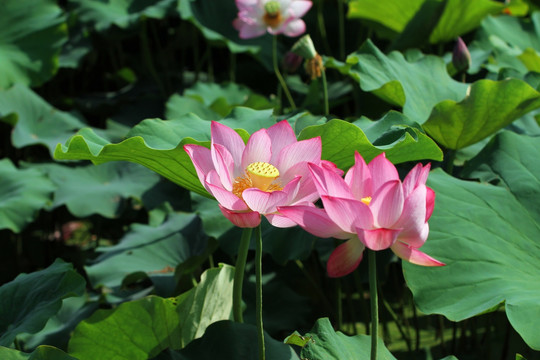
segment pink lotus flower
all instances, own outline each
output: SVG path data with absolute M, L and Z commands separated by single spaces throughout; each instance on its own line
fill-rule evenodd
M 351 273 L 360 263 L 365 247 L 374 250 L 392 249 L 397 256 L 412 263 L 427 266 L 440 266 L 445 265 L 418 250 L 426 241 L 429 231 L 428 220 L 433 212 L 435 196 L 434 191 L 425 185 L 429 173 L 430 165 L 424 166 L 418 164 L 411 170 L 402 183 L 395 167 L 383 153 L 375 158 L 367 166 L 361 155 L 355 153 L 355 164 L 347 173 L 344 179 L 334 172 L 314 164 L 308 165 L 323 203 L 324 209 L 311 206 L 279 207 L 278 211 L 311 233 L 319 237 L 332 237 L 347 240 L 333 251 L 327 263 L 327 270 L 330 277 L 339 277 Z
M 283 227 L 296 226 L 294 222 L 277 213 L 277 206 L 307 205 L 318 199 L 319 195 L 309 172 L 308 163 L 314 163 L 329 169 L 336 166 L 321 160 L 322 145 L 320 137 L 298 141 L 288 121 L 284 120 L 266 129 L 262 129 L 252 134 L 247 143 L 232 129 L 222 124 L 213 121 L 211 125 L 211 148 L 195 145 L 185 145 L 184 148 L 192 160 L 199 178 L 205 189 L 217 199 L 223 215 L 238 227 L 257 227 L 261 222 L 260 215 L 265 215 L 274 226 Z
M 236 5 L 239 10 L 238 17 L 233 21 L 233 25 L 239 32 L 239 37 L 243 39 L 248 39 L 264 35 L 267 31 L 273 35 L 283 34 L 292 37 L 298 36 L 305 32 L 305 22 L 300 19 L 311 7 L 313 3 L 309 0 L 236 0 Z

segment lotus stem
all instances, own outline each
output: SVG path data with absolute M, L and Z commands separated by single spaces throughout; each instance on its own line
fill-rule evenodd
M 262 243 L 261 224 L 255 229 L 256 245 L 255 265 L 256 275 L 256 322 L 258 335 L 259 357 L 260 360 L 265 360 L 265 354 L 264 331 L 263 324 L 262 301 L 262 256 Z
M 378 317 L 378 305 L 377 282 L 376 255 L 376 252 L 368 249 L 369 273 L 370 296 L 371 304 L 371 360 L 376 360 L 377 358 Z
M 242 300 L 242 292 L 245 268 L 246 261 L 253 228 L 244 228 L 242 234 L 240 243 L 235 267 L 235 271 L 233 287 L 233 313 L 235 321 L 239 323 L 243 323 Z
M 273 36 L 273 63 L 274 71 L 289 102 L 292 108 L 292 110 L 296 110 L 296 106 L 294 101 L 288 88 L 284 79 L 279 70 L 279 68 L 277 56 L 277 36 Z

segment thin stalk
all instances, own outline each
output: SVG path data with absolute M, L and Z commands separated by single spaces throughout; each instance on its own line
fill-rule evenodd
M 262 292 L 262 243 L 261 224 L 255 229 L 256 247 L 255 261 L 256 279 L 256 323 L 258 335 L 259 357 L 260 360 L 265 360 L 264 328 L 263 327 L 262 298 L 263 293 Z
M 343 324 L 343 316 L 342 295 L 342 283 L 340 278 L 336 279 L 336 295 L 337 315 L 337 326 L 338 330 L 342 330 Z
M 326 74 L 324 68 L 323 69 L 321 74 L 322 76 L 323 93 L 324 103 L 324 113 L 326 116 L 329 115 L 329 105 L 328 92 Z
M 371 303 L 371 355 L 370 360 L 377 360 L 377 340 L 378 330 L 378 305 L 377 282 L 376 255 L 375 251 L 369 250 L 368 249 L 369 272 L 370 297 Z
M 326 31 L 324 18 L 323 9 L 323 1 L 325 0 L 319 0 L 317 6 L 317 14 L 318 26 L 321 36 L 323 43 L 324 48 L 327 55 L 331 55 L 331 51 Z
M 277 36 L 273 36 L 273 63 L 274 71 L 276 75 L 290 104 L 292 108 L 292 110 L 296 110 L 296 106 L 289 90 L 284 79 L 279 70 L 279 68 L 277 56 Z
M 366 299 L 365 300 L 364 294 L 364 290 L 361 279 L 359 274 L 356 270 L 353 274 L 354 280 L 357 290 L 359 294 L 359 298 L 361 305 L 361 309 L 364 316 L 364 324 L 366 333 L 370 332 L 369 331 L 369 312 Z
M 233 310 L 234 318 L 236 322 L 243 323 L 242 304 L 242 291 L 246 261 L 252 232 L 252 228 L 244 228 L 242 234 L 240 243 L 235 267 L 235 271 L 233 287 Z
M 152 77 L 157 84 L 163 97 L 166 97 L 166 92 L 163 84 L 157 72 L 153 61 L 147 32 L 148 32 L 147 27 L 147 20 L 143 17 L 141 20 L 141 31 L 140 33 L 142 49 L 143 57 L 144 61 L 149 72 Z
M 382 295 L 382 292 L 381 294 L 381 299 L 384 306 L 392 318 L 406 344 L 408 351 L 411 352 L 412 350 L 411 342 L 409 338 L 405 332 L 401 324 L 397 315 L 393 310 L 391 306 L 388 302 Z

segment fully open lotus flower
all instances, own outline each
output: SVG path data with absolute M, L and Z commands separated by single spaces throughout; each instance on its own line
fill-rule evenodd
M 306 27 L 304 21 L 300 19 L 312 6 L 311 0 L 236 0 L 237 9 L 239 9 L 238 16 L 233 22 L 233 26 L 239 31 L 239 38 L 246 39 L 257 37 L 263 35 L 267 32 L 273 35 L 283 34 L 290 37 L 298 36 L 305 32 Z
M 309 232 L 319 237 L 332 237 L 347 240 L 333 251 L 327 263 L 327 270 L 330 277 L 339 277 L 351 273 L 360 263 L 365 247 L 374 250 L 392 249 L 397 256 L 412 263 L 427 266 L 440 266 L 444 264 L 418 250 L 426 241 L 429 231 L 428 220 L 433 212 L 435 196 L 434 191 L 425 185 L 429 173 L 430 165 L 417 164 L 401 183 L 395 166 L 386 158 L 384 153 L 378 156 L 367 165 L 361 156 L 355 153 L 355 164 L 347 173 L 344 179 L 335 172 L 314 164 L 308 165 L 323 203 L 324 209 L 311 206 L 279 207 L 278 211 L 292 220 Z
M 277 213 L 277 206 L 312 205 L 319 197 L 317 190 L 308 168 L 308 163 L 314 163 L 325 168 L 337 170 L 334 164 L 321 160 L 322 145 L 320 137 L 297 141 L 293 130 L 287 121 L 283 120 L 267 129 L 262 129 L 252 134 L 247 143 L 232 129 L 222 124 L 213 121 L 211 125 L 211 148 L 195 145 L 185 145 L 184 148 L 192 160 L 199 178 L 205 189 L 218 200 L 221 211 L 236 226 L 245 228 L 258 226 L 261 220 L 260 215 L 265 215 L 274 226 L 283 227 L 296 226 L 294 222 Z

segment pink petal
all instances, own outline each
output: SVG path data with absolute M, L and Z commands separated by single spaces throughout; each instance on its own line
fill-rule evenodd
M 319 194 L 309 171 L 306 164 L 298 164 L 298 166 L 291 168 L 282 181 L 285 181 L 293 174 L 300 179 L 298 190 L 294 195 L 294 197 L 288 197 L 287 203 L 291 205 L 306 202 L 310 202 L 312 203 L 319 199 Z
M 391 248 L 394 253 L 399 257 L 414 264 L 425 266 L 444 266 L 445 264 L 416 249 L 412 247 L 399 241 L 397 241 Z
M 358 228 L 357 230 L 359 238 L 369 249 L 377 251 L 386 249 L 391 247 L 395 242 L 399 234 L 400 230 L 381 228 L 370 230 L 365 230 Z
M 250 188 L 243 191 L 242 197 L 251 210 L 256 211 L 262 214 L 273 213 L 277 211 L 276 207 L 279 205 L 284 205 L 287 197 L 286 193 L 282 191 L 277 191 L 269 192 L 263 191 L 257 188 Z
M 330 256 L 327 265 L 327 270 L 329 277 L 341 277 L 349 274 L 357 268 L 362 259 L 364 249 L 366 248 L 364 246 L 357 237 L 350 239 L 336 248 Z
M 400 235 L 408 238 L 411 237 L 418 237 L 422 233 L 426 220 L 426 186 L 421 184 L 405 199 L 403 209 L 401 216 L 394 227 L 403 229 Z
M 234 167 L 234 163 L 233 158 L 229 151 L 223 145 L 217 144 L 213 144 L 211 148 L 211 153 L 214 166 L 221 180 L 221 182 L 224 188 L 229 191 L 232 191 L 233 173 Z
M 235 165 L 238 166 L 241 164 L 242 155 L 245 147 L 245 145 L 242 139 L 238 133 L 232 129 L 226 126 L 215 121 L 211 121 L 211 134 L 212 144 L 219 144 L 224 146 L 229 152 L 232 156 Z
M 241 165 L 242 169 L 246 169 L 249 164 L 256 162 L 270 162 L 271 156 L 272 155 L 271 148 L 271 140 L 265 128 L 257 131 L 251 135 L 248 141 L 245 149 L 243 153 Z
M 320 195 L 325 195 L 337 197 L 341 198 L 345 198 L 354 199 L 353 195 L 350 189 L 343 179 L 335 172 L 326 168 L 321 167 L 313 164 L 309 164 L 308 166 L 312 175 L 313 180 L 315 184 Z
M 278 213 L 275 213 L 271 214 L 266 214 L 265 216 L 271 225 L 280 228 L 287 228 L 296 226 L 297 224 L 293 221 L 285 216 L 282 215 Z
M 411 246 L 414 248 L 419 248 L 424 244 L 428 237 L 429 233 L 429 225 L 426 221 L 419 230 L 414 231 L 402 231 L 398 236 L 398 241 L 402 242 Z
M 288 9 L 288 14 L 297 18 L 303 17 L 309 10 L 312 6 L 312 2 L 310 1 L 296 0 L 297 1 L 292 1 Z
M 289 168 L 298 163 L 303 162 L 308 162 L 319 163 L 321 158 L 322 146 L 320 137 L 317 137 L 300 141 L 291 144 L 283 148 L 279 154 L 276 167 L 282 172 L 285 173 Z
M 306 26 L 304 21 L 300 19 L 296 19 L 288 22 L 280 29 L 280 33 L 282 33 L 287 36 L 292 37 L 296 37 L 304 33 L 306 29 Z
M 236 5 L 239 11 L 249 11 L 253 8 L 257 6 L 258 6 L 259 0 L 236 0 Z
M 339 175 L 341 177 L 343 176 L 344 172 L 344 171 L 337 167 L 337 165 L 330 161 L 326 160 L 321 160 L 320 164 L 319 165 L 324 168 L 332 171 Z
M 374 216 L 376 223 L 376 227 L 385 228 L 393 228 L 403 212 L 404 200 L 402 186 L 400 181 L 389 181 L 380 187 L 374 194 L 370 204 L 370 208 Z
M 220 209 L 225 217 L 235 225 L 241 228 L 253 228 L 259 225 L 261 220 L 260 214 L 256 212 L 252 211 L 242 212 L 238 212 L 232 211 L 223 207 L 223 206 L 219 205 Z
M 351 234 L 345 232 L 329 218 L 326 212 L 322 209 L 311 206 L 300 205 L 296 206 L 282 206 L 278 207 L 278 212 L 288 218 L 308 232 L 318 237 L 323 238 L 335 237 L 336 238 L 345 239 L 350 238 Z
M 373 216 L 368 206 L 361 202 L 353 199 L 340 198 L 322 195 L 321 198 L 328 216 L 344 231 L 350 233 L 355 233 L 357 228 L 371 228 L 373 225 Z
M 287 146 L 297 142 L 296 136 L 290 124 L 285 119 L 273 125 L 266 130 L 271 140 L 272 158 L 269 163 L 276 164 L 279 156 L 283 148 Z
M 430 188 L 426 186 L 427 191 L 426 198 L 426 222 L 428 221 L 432 214 L 434 209 L 435 201 L 435 192 Z
M 431 164 L 427 164 L 425 167 L 420 163 L 419 163 L 408 173 L 403 182 L 404 195 L 407 196 L 420 184 L 425 184 L 428 176 Z
M 385 153 L 381 153 L 370 162 L 368 166 L 372 178 L 373 188 L 373 192 L 376 192 L 378 188 L 388 181 L 400 180 L 399 175 L 394 165 L 390 161 L 385 158 Z
M 287 194 L 284 205 L 286 205 L 290 204 L 294 201 L 298 194 L 301 187 L 301 181 L 302 177 L 300 176 L 296 176 L 295 178 L 285 185 L 281 191 L 282 191 Z
M 360 200 L 363 198 L 373 195 L 371 174 L 369 169 L 364 160 L 358 152 L 355 152 L 355 165 L 349 169 L 345 177 L 345 182 L 351 190 L 352 193 L 355 199 Z
M 237 211 L 244 211 L 249 209 L 247 205 L 242 200 L 232 193 L 221 187 L 220 182 L 219 176 L 214 169 L 208 175 L 205 182 L 206 187 L 209 191 L 216 199 L 220 204 L 229 209 Z
M 214 170 L 214 166 L 212 161 L 210 149 L 199 145 L 189 144 L 183 146 L 188 155 L 191 159 L 197 173 L 199 179 L 202 185 L 206 187 L 205 180 L 208 173 L 212 170 Z

